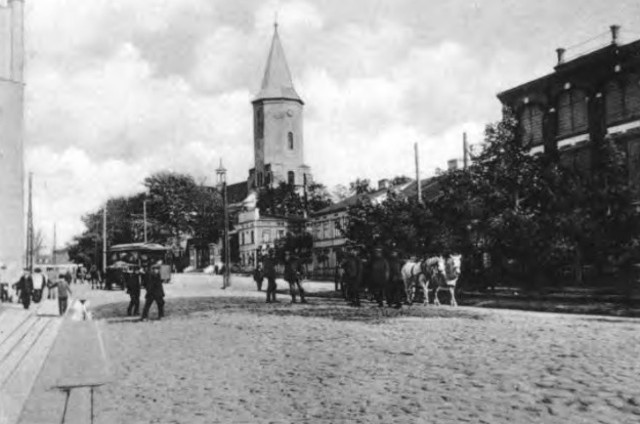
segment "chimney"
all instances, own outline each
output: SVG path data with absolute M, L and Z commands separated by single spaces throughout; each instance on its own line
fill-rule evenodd
M 379 190 L 388 189 L 390 188 L 390 181 L 387 179 L 382 179 L 378 181 L 378 188 Z
M 620 26 L 618 25 L 611 25 L 610 28 L 612 40 L 611 39 L 611 44 L 613 45 L 617 45 L 618 43 L 619 34 Z
M 556 50 L 558 62 L 557 64 L 559 65 L 563 64 L 565 60 L 564 56 L 566 51 L 564 48 L 557 48 Z
M 447 165 L 448 163 L 448 170 L 457 170 L 458 168 L 458 159 L 450 159 L 452 160 L 448 160 Z

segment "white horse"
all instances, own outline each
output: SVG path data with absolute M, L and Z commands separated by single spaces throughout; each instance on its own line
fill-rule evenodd
M 449 291 L 451 298 L 451 306 L 458 306 L 455 296 L 455 288 L 461 272 L 461 264 L 462 256 L 458 254 L 456 255 L 452 255 L 445 260 L 444 263 L 445 272 L 438 278 L 432 280 L 436 283 L 434 294 L 434 305 L 440 305 L 440 302 L 438 298 L 438 294 L 440 290 Z
M 431 257 L 421 261 L 410 260 L 403 266 L 401 271 L 408 304 L 413 302 L 415 295 L 415 290 L 418 284 L 422 287 L 424 298 L 423 305 L 428 304 L 428 289 L 431 282 L 437 280 L 439 276 L 444 276 L 445 270 L 445 260 L 440 256 L 436 257 Z

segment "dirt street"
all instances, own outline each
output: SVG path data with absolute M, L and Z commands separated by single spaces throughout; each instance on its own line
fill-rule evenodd
M 310 298 L 310 305 L 289 305 L 287 295 L 279 295 L 280 304 L 264 304 L 264 294 L 255 292 L 247 280 L 227 291 L 218 290 L 220 282 L 183 276 L 167 289 L 167 319 L 153 320 L 139 323 L 125 316 L 126 303 L 95 305 L 94 318 L 102 320 L 101 327 L 116 382 L 98 389 L 95 414 L 113 417 L 113 422 L 124 423 L 405 423 L 640 423 L 640 324 L 639 320 L 450 307 L 416 306 L 400 310 L 380 309 L 369 304 L 358 310 L 346 307 L 343 302 L 321 295 Z M 125 301 L 124 293 L 109 293 L 108 301 Z

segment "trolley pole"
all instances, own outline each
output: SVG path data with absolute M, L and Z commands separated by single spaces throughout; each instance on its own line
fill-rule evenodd
M 106 203 L 103 209 L 103 223 L 102 229 L 103 237 L 103 241 L 102 264 L 102 270 L 103 276 L 106 275 L 107 252 L 107 221 L 106 223 L 107 217 L 107 205 Z

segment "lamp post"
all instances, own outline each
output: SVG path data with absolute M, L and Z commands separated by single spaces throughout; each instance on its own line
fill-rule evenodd
M 220 184 L 223 198 L 224 220 L 224 238 L 223 242 L 224 250 L 224 263 L 223 284 L 222 289 L 225 289 L 230 286 L 230 259 L 229 236 L 229 230 L 228 207 L 226 175 L 227 170 L 224 168 L 221 159 L 219 168 L 216 171 L 218 183 Z

